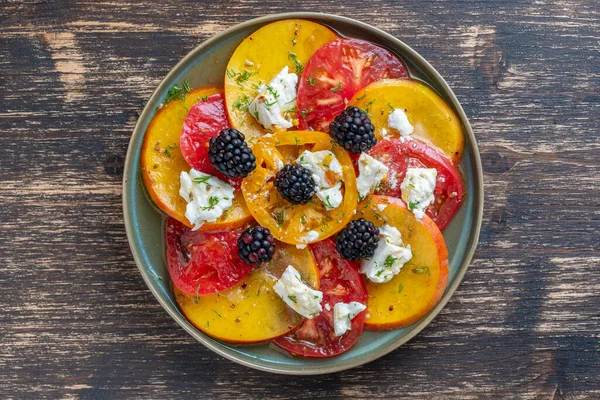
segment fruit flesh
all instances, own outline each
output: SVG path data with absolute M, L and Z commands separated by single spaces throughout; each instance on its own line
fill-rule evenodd
M 181 171 L 189 171 L 190 167 L 182 156 L 179 145 L 182 127 L 189 109 L 202 97 L 215 95 L 223 91 L 218 88 L 211 87 L 195 90 L 187 94 L 185 103 L 181 100 L 174 100 L 163 106 L 154 117 L 146 131 L 141 154 L 142 177 L 148 193 L 153 201 L 165 214 L 176 219 L 187 226 L 193 227 L 185 216 L 187 202 L 179 194 L 180 182 L 179 178 Z M 223 216 L 213 223 L 205 223 L 200 230 L 215 230 L 243 225 L 250 220 L 251 216 L 247 208 L 241 192 L 237 190 L 232 205 Z
M 365 330 L 389 330 L 405 327 L 419 320 L 435 306 L 443 294 L 448 278 L 448 255 L 444 239 L 434 222 L 426 215 L 419 223 L 400 200 L 394 198 L 381 196 L 371 196 L 358 206 L 356 218 L 362 217 L 380 226 L 386 223 L 398 229 L 401 233 L 404 245 L 410 244 L 413 255 L 412 259 L 404 265 L 399 274 L 386 283 L 375 283 L 367 280 L 368 299 L 367 306 L 367 316 L 365 320 Z
M 324 44 L 337 39 L 337 35 L 329 29 L 319 24 L 304 20 L 290 19 L 271 23 L 261 28 L 245 39 L 235 50 L 228 63 L 225 78 L 225 92 L 227 108 L 231 125 L 245 134 L 247 138 L 260 136 L 267 132 L 246 109 L 247 105 L 258 95 L 258 86 L 269 83 L 273 77 L 287 65 L 290 71 L 299 75 L 313 53 Z
M 261 225 L 269 229 L 276 239 L 291 244 L 305 244 L 303 237 L 310 231 L 315 230 L 319 235 L 317 241 L 329 237 L 344 227 L 352 218 L 357 201 L 356 178 L 352 162 L 347 152 L 331 140 L 330 136 L 321 132 L 307 131 L 279 132 L 269 138 L 261 139 L 253 148 L 257 167 L 242 183 L 242 192 L 252 215 Z M 311 202 L 304 205 L 293 205 L 282 198 L 272 183 L 277 172 L 278 159 L 282 164 L 292 164 L 304 150 L 309 148 L 313 151 L 331 150 L 342 166 L 343 192 L 343 203 L 335 209 L 329 211 L 314 195 Z
M 447 157 L 435 149 L 417 140 L 402 138 L 394 138 L 381 141 L 369 152 L 371 156 L 385 164 L 389 169 L 387 179 L 375 192 L 377 194 L 402 198 L 401 184 L 405 177 L 408 168 L 435 168 L 437 172 L 436 184 L 434 192 L 435 200 L 426 210 L 427 215 L 434 220 L 440 230 L 444 230 L 452 220 L 464 201 L 465 193 L 463 181 L 458 170 Z
M 284 335 L 302 323 L 303 317 L 293 311 L 273 290 L 273 286 L 288 265 L 294 266 L 300 273 L 303 280 L 313 288 L 318 289 L 319 273 L 312 255 L 307 249 L 301 250 L 289 245 L 278 244 L 272 260 L 252 272 L 230 289 L 214 294 L 203 296 L 188 295 L 174 287 L 175 299 L 179 307 L 188 320 L 204 333 L 221 340 L 237 343 L 251 343 L 265 341 Z
M 305 320 L 303 324 L 291 333 L 278 339 L 274 343 L 293 354 L 314 357 L 330 357 L 344 352 L 351 348 L 358 340 L 363 330 L 365 314 L 364 310 L 351 320 L 351 329 L 340 336 L 336 336 L 333 322 L 335 304 L 340 302 L 349 303 L 355 301 L 365 305 L 367 298 L 367 292 L 363 279 L 354 264 L 341 258 L 336 251 L 335 244 L 332 239 L 327 239 L 309 246 L 317 263 L 320 274 L 320 289 L 323 293 L 322 310 L 320 315 L 310 320 Z
M 412 136 L 438 149 L 449 157 L 456 165 L 460 160 L 464 150 L 464 134 L 460 120 L 456 114 L 433 90 L 424 84 L 413 80 L 382 80 L 366 87 L 355 95 L 349 104 L 366 110 L 375 128 L 375 135 L 379 141 L 382 137 L 382 129 L 386 129 L 389 136 L 394 137 L 401 136 L 398 132 L 388 127 L 388 115 L 396 108 L 403 109 L 414 128 Z
M 246 263 L 239 257 L 237 241 L 242 232 L 243 228 L 207 232 L 203 231 L 192 231 L 174 219 L 168 218 L 166 224 L 166 241 L 167 263 L 171 280 L 180 290 L 189 294 L 203 295 L 225 290 L 233 286 L 247 275 L 254 267 Z
M 300 112 L 298 116 L 300 129 L 309 130 L 326 131 L 332 120 L 344 110 L 349 100 L 360 90 L 371 83 L 386 78 L 398 79 L 403 78 L 408 78 L 408 74 L 402 61 L 389 51 L 370 42 L 362 40 L 341 38 L 323 46 L 315 52 L 306 66 L 299 84 L 297 105 Z

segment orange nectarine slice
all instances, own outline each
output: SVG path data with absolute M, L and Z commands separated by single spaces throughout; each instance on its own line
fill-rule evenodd
M 445 289 L 448 278 L 448 254 L 444 238 L 434 222 L 425 215 L 420 222 L 416 220 L 413 213 L 407 209 L 403 202 L 395 198 L 382 196 L 371 196 L 358 206 L 356 218 L 363 217 L 378 226 L 388 224 L 396 228 L 401 232 L 404 244 L 410 244 L 413 255 L 412 259 L 404 265 L 399 274 L 386 283 L 375 283 L 367 280 L 368 299 L 367 306 L 367 316 L 365 320 L 365 330 L 388 330 L 400 328 L 413 324 L 425 315 L 437 304 Z
M 183 158 L 179 147 L 181 131 L 188 109 L 204 97 L 218 93 L 222 93 L 222 89 L 210 87 L 192 91 L 187 94 L 185 102 L 179 99 L 171 101 L 160 109 L 151 122 L 146 131 L 141 154 L 142 177 L 148 193 L 153 202 L 164 212 L 189 227 L 193 227 L 185 216 L 186 202 L 179 194 L 181 171 L 189 171 L 190 167 Z M 246 223 L 252 218 L 245 204 L 241 191 L 237 190 L 232 205 L 223 216 L 213 223 L 207 223 L 202 226 L 201 230 L 217 230 L 229 227 L 237 227 Z

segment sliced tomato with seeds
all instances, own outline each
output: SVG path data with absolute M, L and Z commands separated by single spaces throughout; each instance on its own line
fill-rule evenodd
M 375 193 L 378 194 L 401 198 L 401 184 L 408 168 L 435 168 L 437 172 L 437 179 L 434 193 L 435 201 L 427 208 L 426 213 L 437 225 L 440 230 L 444 229 L 451 221 L 460 208 L 465 198 L 465 191 L 463 181 L 459 172 L 448 158 L 435 149 L 417 140 L 411 139 L 400 138 L 380 141 L 368 154 L 383 163 L 390 169 L 387 180 L 383 183 Z
M 297 99 L 297 104 L 299 128 L 304 130 L 309 129 L 327 132 L 329 125 L 335 117 L 345 109 L 348 102 L 358 91 L 371 83 L 382 79 L 393 78 L 399 79 L 408 77 L 408 73 L 402 61 L 389 51 L 383 48 L 366 41 L 355 39 L 339 39 L 322 46 L 313 54 L 306 66 L 300 80 Z
M 289 334 L 274 341 L 276 345 L 296 355 L 321 358 L 335 356 L 348 350 L 357 342 L 363 330 L 365 315 L 364 310 L 352 319 L 350 330 L 340 336 L 335 336 L 334 323 L 334 305 L 340 302 L 348 303 L 355 301 L 366 305 L 367 299 L 367 292 L 365 284 L 356 266 L 352 263 L 341 258 L 335 247 L 335 243 L 330 238 L 322 241 L 309 245 L 320 271 L 320 289 L 323 293 L 323 310 L 320 315 L 312 319 L 306 319 L 302 325 Z
M 181 152 L 184 158 L 191 167 L 199 171 L 215 176 L 220 179 L 229 183 L 237 189 L 241 186 L 241 178 L 230 178 L 221 173 L 216 170 L 208 158 L 209 144 L 211 138 L 216 137 L 222 130 L 230 127 L 227 116 L 224 97 L 223 93 L 218 93 L 211 96 L 201 99 L 191 107 L 185 119 L 182 129 L 180 140 L 180 146 Z
M 166 248 L 168 269 L 174 285 L 185 293 L 196 295 L 207 295 L 230 288 L 252 271 L 253 266 L 245 263 L 238 255 L 237 239 L 241 235 L 243 228 L 233 230 L 208 232 L 194 231 L 172 218 L 168 218 L 166 225 Z

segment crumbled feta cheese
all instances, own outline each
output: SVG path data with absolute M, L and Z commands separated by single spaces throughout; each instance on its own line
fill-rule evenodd
M 313 289 L 302 281 L 300 273 L 292 266 L 288 265 L 281 277 L 274 285 L 274 291 L 282 298 L 285 303 L 295 311 L 306 318 L 311 319 L 319 315 L 322 310 L 321 303 L 323 296 L 322 292 Z
M 420 221 L 429 205 L 434 201 L 434 197 L 433 193 L 435 188 L 437 175 L 436 169 L 430 168 L 408 168 L 403 182 L 401 183 L 402 199 L 407 205 L 408 209 L 412 211 L 418 221 Z
M 341 302 L 334 305 L 334 326 L 335 336 L 340 336 L 347 332 L 347 331 L 351 329 L 351 322 L 353 318 L 366 309 L 365 305 L 355 301 L 348 303 L 343 303 Z
M 389 131 L 387 129 L 383 128 L 381 128 L 380 133 L 382 140 L 386 140 L 387 139 L 391 136 Z
M 188 173 L 183 170 L 180 174 L 180 196 L 186 200 L 187 204 L 185 213 L 185 217 L 194 225 L 194 230 L 198 229 L 206 222 L 215 222 L 232 204 L 232 200 L 234 196 L 234 188 L 230 185 L 213 176 L 191 169 Z
M 311 172 L 316 188 L 316 195 L 324 204 L 327 209 L 335 209 L 343 202 L 343 196 L 341 190 L 341 182 L 342 168 L 340 163 L 332 152 L 327 150 L 323 150 L 315 152 L 305 150 L 296 161 L 297 163 Z
M 317 231 L 312 230 L 307 233 L 307 234 L 300 238 L 300 240 L 304 243 L 310 243 L 314 242 L 318 240 L 320 235 L 319 234 Z
M 379 211 L 384 211 L 387 206 L 387 204 L 380 204 L 376 207 L 378 207 Z
M 343 200 L 343 196 L 341 190 L 341 182 L 339 182 L 334 186 L 327 189 L 321 189 L 316 192 L 317 197 L 322 201 L 327 209 L 334 209 L 340 206 Z
M 305 244 L 297 244 L 296 247 L 298 249 L 304 249 L 308 246 Z
M 406 114 L 403 109 L 395 108 L 393 112 L 388 116 L 388 126 L 393 129 L 397 130 L 402 136 L 408 136 L 412 134 L 414 130 L 414 128 L 410 123 Z
M 374 255 L 371 259 L 363 260 L 361 264 L 361 272 L 365 274 L 368 279 L 376 283 L 382 283 L 387 282 L 400 272 L 404 264 L 408 262 L 412 257 L 412 253 L 410 245 L 403 246 L 402 237 L 397 228 L 388 225 L 384 225 L 380 228 L 380 239 Z
M 359 169 L 359 175 L 356 181 L 359 197 L 361 199 L 365 198 L 387 175 L 389 171 L 389 168 L 379 161 L 365 153 L 361 153 L 358 161 Z
M 297 95 L 296 86 L 298 82 L 298 75 L 288 72 L 288 67 L 286 66 L 266 85 L 259 86 L 258 94 L 248 106 L 248 110 L 251 114 L 264 128 L 269 129 L 277 128 L 284 129 L 291 128 L 293 125 L 290 119 L 289 112 L 295 108 Z
M 331 307 L 330 304 L 326 303 L 325 306 L 324 306 L 327 311 L 331 311 Z
M 284 165 L 283 161 L 276 155 L 274 155 L 274 164 L 275 168 L 279 171 L 279 170 L 283 169 Z

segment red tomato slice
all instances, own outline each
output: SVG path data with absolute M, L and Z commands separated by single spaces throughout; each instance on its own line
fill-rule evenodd
M 384 163 L 389 169 L 387 184 L 382 185 L 375 193 L 394 197 L 401 198 L 401 191 L 400 186 L 409 167 L 435 168 L 437 172 L 437 180 L 434 192 L 435 201 L 426 209 L 426 213 L 437 225 L 441 231 L 448 225 L 460 208 L 464 200 L 465 194 L 464 185 L 459 172 L 448 158 L 433 148 L 419 141 L 412 139 L 399 138 L 380 141 L 368 154 Z
M 168 218 L 166 225 L 166 242 L 167 262 L 170 275 L 175 286 L 184 292 L 195 295 L 204 295 L 227 289 L 233 286 L 246 276 L 253 269 L 252 265 L 247 264 L 239 258 L 237 240 L 244 229 L 224 231 L 204 232 L 191 230 L 173 218 Z
M 225 107 L 224 96 L 222 93 L 218 93 L 199 101 L 191 107 L 185 119 L 182 129 L 180 140 L 180 147 L 182 155 L 188 164 L 193 168 L 199 171 L 215 176 L 220 179 L 229 183 L 237 189 L 241 186 L 241 178 L 230 178 L 219 172 L 214 168 L 208 157 L 209 145 L 210 138 L 217 137 L 221 130 L 225 129 L 230 127 Z
M 309 245 L 320 270 L 320 289 L 323 293 L 323 310 L 320 315 L 312 319 L 306 319 L 302 325 L 291 333 L 274 341 L 275 344 L 293 354 L 311 357 L 328 357 L 337 355 L 350 349 L 358 340 L 363 330 L 365 311 L 362 312 L 352 319 L 351 329 L 341 336 L 336 337 L 334 333 L 333 318 L 334 305 L 339 302 L 347 303 L 354 301 L 366 304 L 367 298 L 367 292 L 365 284 L 356 266 L 340 257 L 336 250 L 334 241 L 329 239 Z M 328 303 L 330 310 L 326 307 Z
M 386 78 L 407 78 L 408 74 L 403 62 L 387 50 L 366 41 L 355 39 L 339 39 L 322 46 L 314 53 L 305 67 L 299 85 L 297 100 L 299 127 L 302 130 L 310 129 L 327 132 L 328 127 L 335 117 L 345 109 L 348 101 L 360 90 L 371 83 Z

